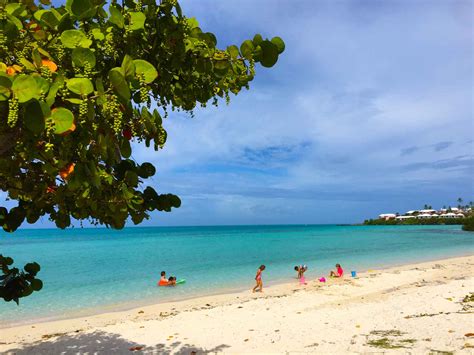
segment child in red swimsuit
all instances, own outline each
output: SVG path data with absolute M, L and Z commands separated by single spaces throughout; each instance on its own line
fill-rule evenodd
M 166 279 L 166 275 L 165 271 L 162 271 L 161 273 L 161 277 L 158 283 L 158 286 L 168 286 L 169 283 L 167 277 Z
M 265 270 L 265 265 L 262 265 L 258 268 L 255 279 L 256 281 L 256 285 L 253 289 L 253 292 L 259 291 L 257 292 L 264 292 L 262 291 L 263 287 L 262 275 L 263 270 Z
M 330 277 L 334 277 L 338 278 L 342 277 L 344 272 L 340 264 L 336 264 L 336 271 L 331 271 L 330 273 Z

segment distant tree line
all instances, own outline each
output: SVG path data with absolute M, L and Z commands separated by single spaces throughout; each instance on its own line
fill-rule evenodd
M 445 218 L 435 217 L 433 218 L 425 218 L 421 219 L 413 218 L 400 220 L 392 219 L 387 220 L 383 219 L 370 219 L 364 221 L 364 225 L 460 225 L 464 224 L 466 218 Z

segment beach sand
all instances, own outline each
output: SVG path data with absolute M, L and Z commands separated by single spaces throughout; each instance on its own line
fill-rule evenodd
M 299 285 L 296 279 L 291 283 L 264 288 L 264 294 L 253 294 L 249 291 L 198 298 L 177 302 L 159 304 L 121 312 L 115 312 L 87 317 L 0 329 L 0 352 L 21 354 L 54 353 L 70 354 L 83 353 L 118 353 L 129 354 L 133 351 L 149 353 L 181 353 L 190 354 L 194 352 L 261 353 L 401 353 L 474 353 L 474 255 L 366 272 L 353 279 L 349 276 L 322 284 L 307 272 L 307 285 Z M 472 294 L 471 302 L 464 298 Z M 254 287 L 250 279 L 249 289 Z

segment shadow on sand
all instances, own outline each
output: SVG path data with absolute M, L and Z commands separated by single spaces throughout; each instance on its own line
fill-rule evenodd
M 168 344 L 159 343 L 153 346 L 145 346 L 123 338 L 116 334 L 98 331 L 93 333 L 72 335 L 63 335 L 53 339 L 40 341 L 29 344 L 23 348 L 11 349 L 5 354 L 104 354 L 108 353 L 121 354 L 205 354 L 221 352 L 230 346 L 223 344 L 210 349 L 205 349 L 181 342 L 177 341 L 166 343 Z M 135 348 L 140 348 L 140 350 L 131 351 Z

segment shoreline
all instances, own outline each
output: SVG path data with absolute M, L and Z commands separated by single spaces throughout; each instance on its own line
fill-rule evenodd
M 312 280 L 301 286 L 296 281 L 264 288 L 264 294 L 253 294 L 250 290 L 140 307 L 125 311 L 104 313 L 93 316 L 25 325 L 2 329 L 0 337 L 0 353 L 58 353 L 70 351 L 74 353 L 117 352 L 127 354 L 132 349 L 150 353 L 231 352 L 348 352 L 365 353 L 389 349 L 424 352 L 454 351 L 458 353 L 469 353 L 474 347 L 474 335 L 472 331 L 472 315 L 474 308 L 474 299 L 465 301 L 466 297 L 474 298 L 474 255 L 411 264 L 361 273 L 356 278 L 332 279 L 324 284 Z
M 219 289 L 203 294 L 198 294 L 171 299 L 167 299 L 160 302 L 150 299 L 139 302 L 133 301 L 129 301 L 100 306 L 89 308 L 85 308 L 62 315 L 64 316 L 55 315 L 48 317 L 40 317 L 29 320 L 14 322 L 2 322 L 0 318 L 0 330 L 38 324 L 72 320 L 111 314 L 126 312 L 131 312 L 143 308 L 171 304 L 220 296 L 227 296 L 244 293 L 252 289 L 254 283 L 249 283 L 248 287 L 232 287 Z M 437 257 L 429 257 L 425 259 L 408 262 L 401 262 L 389 263 L 380 267 L 358 269 L 357 273 L 359 277 L 364 274 L 369 270 L 383 271 L 407 266 L 433 262 L 437 262 L 448 261 L 454 259 L 474 256 L 471 252 L 467 252 L 459 255 L 439 258 Z M 263 283 L 266 289 L 277 287 L 287 287 L 296 284 L 296 277 L 291 281 L 287 277 Z M 350 274 L 351 270 L 347 269 L 345 272 L 345 279 L 351 279 Z M 314 281 L 322 276 L 311 275 L 311 278 L 307 281 Z

